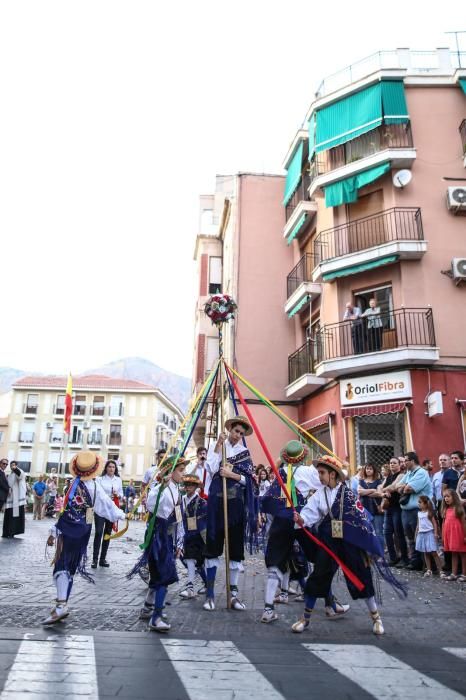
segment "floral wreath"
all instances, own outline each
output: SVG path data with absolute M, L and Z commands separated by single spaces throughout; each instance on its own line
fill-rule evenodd
M 213 294 L 207 301 L 204 306 L 204 311 L 211 320 L 212 324 L 218 326 L 229 321 L 231 319 L 235 317 L 235 312 L 237 308 L 237 305 L 231 296 L 226 294 Z

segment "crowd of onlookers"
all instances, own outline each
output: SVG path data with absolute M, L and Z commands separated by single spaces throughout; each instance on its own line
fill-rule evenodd
M 456 450 L 448 454 L 443 452 L 438 458 L 438 470 L 434 471 L 432 459 L 424 459 L 421 465 L 415 451 L 393 458 L 380 468 L 372 463 L 359 466 L 356 473 L 349 481 L 352 490 L 372 517 L 375 530 L 385 551 L 390 566 L 425 572 L 424 576 L 438 575 L 449 581 L 466 581 L 466 461 L 462 451 Z M 58 516 L 72 479 L 66 478 L 62 486 L 56 472 L 39 476 L 32 485 L 28 483 L 26 476 L 12 461 L 10 475 L 6 477 L 4 472 L 9 461 L 2 459 L 0 477 L 5 499 L 0 498 L 0 507 L 5 504 L 5 513 L 10 507 L 12 519 L 2 535 L 10 537 L 24 532 L 24 514 L 20 509 L 32 508 L 34 520 Z M 146 514 L 145 498 L 139 499 L 140 491 L 131 479 L 124 489 L 124 497 L 120 507 L 128 513 L 134 511 L 134 519 L 144 519 Z M 274 470 L 260 463 L 255 468 L 255 479 L 259 497 L 263 497 L 275 478 Z

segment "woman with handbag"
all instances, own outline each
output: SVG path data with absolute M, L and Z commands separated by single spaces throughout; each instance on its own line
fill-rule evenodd
M 384 516 L 381 506 L 382 499 L 378 490 L 382 483 L 378 469 L 371 464 L 365 464 L 361 473 L 358 490 L 358 495 L 362 504 L 371 515 L 373 519 L 373 523 L 375 531 L 381 543 L 382 551 L 384 550 L 383 524 Z

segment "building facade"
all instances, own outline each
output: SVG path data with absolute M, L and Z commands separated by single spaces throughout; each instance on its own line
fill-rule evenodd
M 82 449 L 95 450 L 104 460 L 113 459 L 118 463 L 123 478 L 140 480 L 145 470 L 153 464 L 155 452 L 162 447 L 167 448 L 176 434 L 183 419 L 181 410 L 155 387 L 135 381 L 90 375 L 73 378 L 73 408 L 69 440 L 64 442 L 63 421 L 65 405 L 66 377 L 23 377 L 12 386 L 10 413 L 6 438 L 0 446 L 1 455 L 16 460 L 24 471 L 33 475 L 50 472 L 52 468 L 58 469 L 61 462 L 61 473 L 68 473 L 67 466 L 72 456 Z M 181 442 L 181 433 L 175 446 L 179 446 Z
M 198 298 L 196 306 L 193 374 L 193 389 L 197 393 L 218 356 L 218 332 L 203 312 L 204 305 L 210 294 L 218 291 L 232 295 L 238 305 L 237 317 L 224 328 L 224 350 L 226 361 L 292 418 L 297 420 L 299 400 L 286 397 L 287 373 L 286 357 L 294 350 L 294 329 L 282 312 L 286 299 L 286 275 L 293 263 L 293 250 L 282 246 L 281 234 L 286 220 L 282 204 L 284 181 L 283 176 L 244 173 L 230 176 L 217 176 L 215 194 L 201 198 L 200 232 L 197 237 L 194 257 L 197 269 Z M 261 405 L 245 387 L 240 387 L 272 453 L 278 457 L 280 449 L 290 436 L 290 432 L 279 419 Z M 217 418 L 214 404 L 209 400 L 194 435 L 195 445 L 206 445 L 217 435 Z M 266 459 L 254 436 L 248 441 L 255 463 L 263 463 Z M 229 416 L 234 415 L 232 403 L 228 401 L 225 407 Z
M 458 56 L 445 49 L 422 53 L 401 49 L 373 55 L 323 81 L 300 129 L 294 137 L 285 160 L 287 175 L 283 202 L 286 220 L 281 233 L 283 250 L 293 250 L 293 261 L 286 276 L 287 298 L 282 311 L 295 335 L 295 350 L 288 356 L 287 398 L 299 400 L 299 422 L 353 465 L 369 462 L 380 464 L 408 449 L 416 448 L 421 458 L 434 458 L 441 452 L 465 447 L 466 373 L 466 326 L 463 318 L 466 305 L 466 70 L 458 67 Z M 380 313 L 365 315 L 373 298 Z M 345 316 L 348 303 L 353 311 Z

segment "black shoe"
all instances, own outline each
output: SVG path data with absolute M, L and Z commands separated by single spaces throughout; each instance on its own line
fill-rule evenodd
M 107 568 L 111 566 L 110 565 L 107 561 L 103 560 L 99 561 L 99 567 L 103 567 Z
M 395 560 L 390 560 L 387 562 L 388 566 L 393 567 L 397 566 L 400 562 L 400 559 L 393 559 Z
M 395 565 L 395 568 L 400 569 L 408 568 L 409 564 L 410 563 L 405 561 L 401 561 Z
M 93 560 L 91 566 L 92 569 L 96 569 L 97 567 L 97 560 Z

